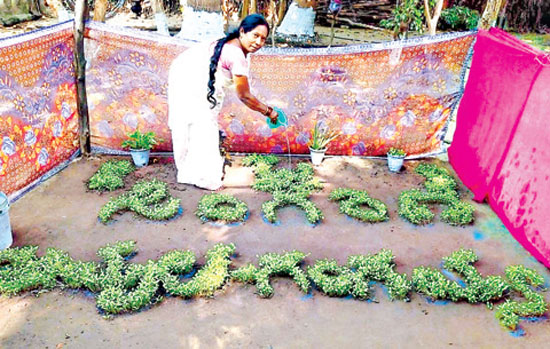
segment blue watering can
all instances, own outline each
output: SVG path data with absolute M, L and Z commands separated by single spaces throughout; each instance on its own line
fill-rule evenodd
M 278 118 L 276 123 L 272 123 L 269 117 L 265 119 L 267 124 L 271 129 L 277 128 L 281 126 L 288 126 L 288 122 L 286 114 L 279 108 L 277 107 L 272 108 L 278 113 Z

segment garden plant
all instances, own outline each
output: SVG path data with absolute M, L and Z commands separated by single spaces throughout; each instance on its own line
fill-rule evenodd
M 389 219 L 386 205 L 379 200 L 370 197 L 366 191 L 344 188 L 339 188 L 332 191 L 329 196 L 329 200 L 336 201 L 339 203 L 340 212 L 345 214 L 350 217 L 355 218 L 361 221 L 374 223 L 377 222 L 387 221 Z M 369 208 L 361 208 L 364 204 Z
M 124 187 L 124 178 L 135 170 L 135 168 L 128 160 L 111 160 L 102 164 L 93 176 L 88 181 L 87 185 L 90 190 L 105 191 L 112 191 Z
M 169 195 L 167 184 L 156 179 L 150 180 L 143 180 L 136 183 L 130 191 L 110 199 L 99 211 L 98 216 L 101 222 L 106 223 L 110 221 L 115 213 L 126 210 L 130 210 L 151 220 L 166 220 L 175 216 L 178 212 L 180 208 L 180 200 Z
M 153 146 L 157 144 L 163 140 L 157 138 L 154 132 L 151 131 L 143 133 L 137 128 L 133 133 L 128 133 L 128 139 L 121 143 L 122 148 L 128 148 L 134 150 L 149 150 L 153 148 Z
M 248 212 L 248 207 L 245 202 L 242 201 L 229 194 L 212 193 L 203 196 L 198 203 L 196 214 L 201 220 L 206 221 L 210 220 L 213 221 L 236 222 L 243 222 Z
M 452 225 L 465 225 L 473 222 L 475 209 L 471 204 L 461 201 L 457 189 L 457 183 L 445 168 L 439 167 L 433 164 L 421 163 L 415 170 L 415 172 L 425 177 L 426 181 L 424 184 L 426 192 L 415 189 L 404 191 L 399 195 L 399 207 L 398 211 L 400 215 L 412 223 L 417 225 L 424 224 L 431 222 L 435 215 L 425 204 L 443 204 L 448 207 L 442 211 L 441 216 L 442 220 Z
M 296 206 L 304 210 L 308 221 L 313 224 L 320 222 L 324 217 L 322 211 L 311 201 L 308 198 L 313 191 L 321 190 L 323 186 L 317 179 L 313 178 L 313 168 L 308 163 L 300 163 L 292 170 L 284 168 L 275 169 L 273 168 L 278 162 L 278 158 L 272 155 L 263 156 L 256 154 L 247 156 L 243 160 L 243 165 L 253 167 L 255 175 L 255 181 L 251 187 L 256 190 L 270 193 L 273 195 L 273 199 L 262 204 L 262 211 L 265 217 L 269 222 L 274 223 L 277 221 L 276 209 L 291 205 Z
M 435 299 L 450 300 L 454 302 L 463 301 L 474 304 L 486 304 L 488 309 L 493 309 L 493 304 L 505 300 L 497 306 L 495 316 L 506 329 L 515 330 L 522 317 L 543 316 L 548 310 L 549 305 L 541 294 L 544 278 L 534 270 L 521 265 L 507 266 L 504 277 L 493 275 L 482 277 L 473 264 L 479 260 L 473 250 L 459 249 L 443 259 L 443 268 L 462 277 L 463 282 L 451 281 L 437 269 L 421 266 L 413 269 L 412 278 L 396 271 L 395 257 L 391 250 L 384 249 L 375 254 L 349 255 L 347 265 L 341 266 L 334 260 L 323 259 L 315 261 L 304 271 L 301 266 L 308 254 L 298 251 L 283 253 L 268 253 L 258 256 L 258 267 L 250 263 L 238 269 L 231 269 L 235 248 L 233 244 L 217 244 L 206 252 L 206 263 L 201 267 L 196 265 L 196 257 L 192 251 L 173 250 L 167 252 L 156 260 L 148 260 L 145 264 L 131 263 L 131 259 L 136 253 L 136 243 L 132 241 L 120 241 L 100 248 L 97 253 L 102 262 L 85 262 L 75 260 L 62 250 L 49 248 L 43 256 L 37 257 L 37 246 L 25 246 L 6 249 L 0 252 L 0 294 L 12 296 L 28 291 L 40 293 L 57 287 L 87 290 L 95 294 L 98 309 L 108 315 L 141 310 L 170 296 L 190 297 L 210 297 L 230 281 L 256 284 L 259 296 L 268 298 L 274 295 L 274 289 L 270 284 L 271 278 L 283 276 L 291 277 L 303 293 L 310 292 L 312 283 L 326 296 L 343 297 L 351 294 L 354 298 L 365 299 L 372 298 L 371 286 L 375 283 L 386 285 L 389 299 L 409 301 L 412 291 Z M 520 302 L 521 297 L 525 298 L 526 302 Z

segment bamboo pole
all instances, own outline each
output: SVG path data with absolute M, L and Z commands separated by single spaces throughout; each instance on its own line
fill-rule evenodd
M 79 118 L 79 124 L 80 146 L 81 154 L 86 157 L 90 152 L 90 139 L 89 122 L 87 100 L 85 84 L 85 70 L 86 62 L 84 54 L 84 40 L 85 20 L 88 16 L 88 11 L 87 0 L 77 0 L 75 7 L 75 13 L 74 36 L 75 43 L 74 60 L 76 72 L 77 107 Z

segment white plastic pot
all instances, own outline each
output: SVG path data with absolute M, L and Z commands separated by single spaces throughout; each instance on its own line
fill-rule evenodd
M 134 164 L 137 167 L 143 167 L 147 165 L 149 161 L 150 150 L 149 149 L 145 150 L 137 150 L 131 149 L 130 152 L 131 153 Z
M 327 149 L 319 149 L 321 150 L 311 149 L 310 147 L 310 154 L 313 165 L 320 165 L 323 160 L 325 153 Z
M 399 157 L 393 156 L 388 154 L 387 156 L 388 166 L 390 171 L 393 172 L 399 172 L 403 164 L 405 156 Z

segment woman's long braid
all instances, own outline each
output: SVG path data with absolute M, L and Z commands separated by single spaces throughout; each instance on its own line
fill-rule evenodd
M 215 90 L 215 75 L 223 47 L 225 43 L 231 40 L 239 37 L 239 31 L 238 29 L 231 32 L 225 37 L 221 39 L 217 42 L 215 47 L 214 52 L 210 60 L 208 89 L 207 99 L 211 104 L 211 109 L 215 108 L 217 104 L 217 100 L 214 96 Z

